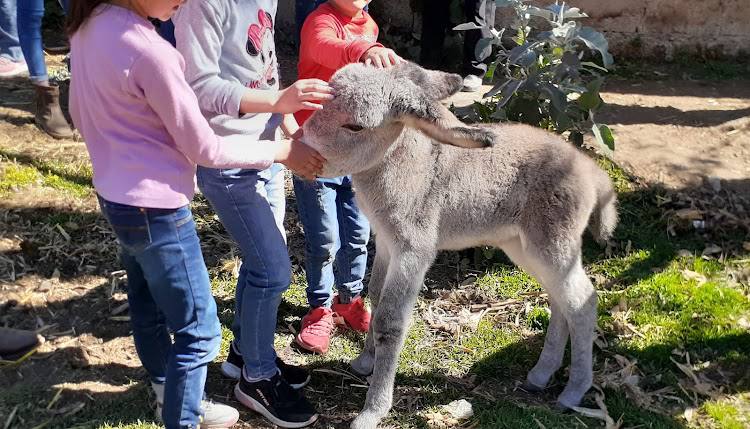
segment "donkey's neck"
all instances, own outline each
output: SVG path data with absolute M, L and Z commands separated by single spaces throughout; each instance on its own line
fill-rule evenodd
M 435 161 L 436 153 L 439 148 L 432 144 L 431 140 L 420 132 L 405 126 L 402 131 L 387 150 L 381 160 L 367 170 L 353 174 L 362 183 L 372 182 L 383 183 L 399 182 L 403 183 L 408 177 L 410 182 L 417 182 L 413 177 L 432 170 Z
M 419 132 L 406 127 L 386 153 L 380 162 L 368 170 L 353 175 L 353 183 L 367 215 L 377 218 L 391 225 L 387 228 L 397 231 L 401 229 L 401 223 L 411 223 L 414 216 L 420 216 L 425 210 L 436 175 L 437 154 L 440 150 L 440 146 L 432 144 L 431 140 Z

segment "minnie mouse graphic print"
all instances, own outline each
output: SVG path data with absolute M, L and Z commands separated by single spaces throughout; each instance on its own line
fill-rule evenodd
M 271 14 L 262 9 L 258 9 L 258 22 L 250 25 L 248 29 L 248 38 L 246 48 L 248 54 L 258 60 L 262 71 L 261 79 L 249 83 L 247 87 L 256 88 L 273 87 L 276 82 L 276 59 L 274 51 L 274 27 L 273 18 Z
M 254 113 L 240 114 L 240 103 L 248 88 L 262 90 L 275 90 L 279 89 L 278 65 L 274 40 L 277 0 L 197 0 L 184 2 L 174 18 L 177 47 L 185 60 L 185 76 L 197 96 L 202 110 L 217 135 L 240 135 L 257 139 L 274 139 L 282 115 L 267 113 Z

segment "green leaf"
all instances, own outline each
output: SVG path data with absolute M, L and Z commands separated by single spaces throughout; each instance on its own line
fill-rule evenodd
M 589 16 L 586 13 L 580 12 L 580 9 L 576 7 L 566 7 L 563 11 L 563 5 L 557 4 L 553 4 L 546 7 L 546 9 L 550 11 L 556 15 L 564 14 L 563 18 L 567 19 L 584 18 Z
M 574 132 L 571 132 L 568 138 L 569 141 L 579 147 L 583 146 L 584 139 L 582 133 L 577 131 L 572 131 Z
M 485 76 L 490 80 L 494 79 L 494 74 L 497 68 L 497 63 L 494 63 L 494 62 L 489 65 L 487 72 Z
M 506 7 L 513 7 L 515 2 L 512 0 L 495 0 L 495 6 L 499 8 Z
M 454 31 L 458 31 L 473 30 L 477 29 L 481 30 L 485 28 L 473 22 L 466 22 L 468 23 L 463 23 L 458 25 L 454 27 L 453 28 Z
M 567 101 L 566 94 L 562 92 L 559 88 L 549 83 L 545 83 L 540 86 L 540 90 L 550 101 L 556 110 L 563 112 L 567 109 Z
M 521 122 L 535 126 L 539 126 L 543 117 L 540 111 L 539 105 L 539 101 L 535 99 L 516 97 L 513 102 L 511 107 L 508 108 L 513 110 L 508 112 L 509 116 L 513 120 Z
M 513 95 L 523 86 L 526 81 L 522 80 L 510 79 L 507 84 L 502 90 L 501 95 L 501 99 L 498 103 L 497 108 L 501 108 L 507 104 L 510 100 Z
M 534 50 L 538 45 L 538 43 L 530 43 L 519 46 L 514 47 L 509 53 L 508 60 L 510 64 L 514 64 L 523 67 L 528 67 L 532 64 L 537 60 L 537 54 Z
M 604 36 L 599 32 L 590 27 L 583 27 L 576 33 L 576 38 L 584 42 L 590 49 L 598 51 L 602 56 L 603 64 L 605 68 L 611 66 L 614 61 L 612 56 L 608 50 L 608 42 Z
M 477 43 L 475 47 L 475 56 L 478 61 L 483 61 L 489 57 L 492 53 L 492 43 L 495 39 L 491 37 L 489 38 L 481 38 Z
M 525 6 L 524 12 L 532 16 L 535 16 L 543 18 L 549 21 L 553 20 L 554 16 L 553 12 L 549 10 L 543 9 L 533 6 Z
M 596 123 L 592 126 L 592 130 L 598 143 L 604 148 L 608 148 L 610 152 L 615 150 L 615 140 L 610 128 L 606 125 L 602 124 L 596 124 Z
M 581 65 L 584 66 L 592 68 L 605 72 L 609 72 L 609 70 L 593 62 L 582 62 Z
M 591 82 L 587 86 L 587 91 L 580 96 L 578 100 L 578 104 L 584 111 L 595 110 L 600 106 L 603 101 L 600 96 L 600 92 L 601 86 L 603 82 L 603 78 L 599 78 Z
M 574 21 L 569 21 L 561 25 L 555 26 L 552 30 L 552 34 L 555 38 L 563 40 L 567 40 L 575 34 L 577 29 L 578 24 Z

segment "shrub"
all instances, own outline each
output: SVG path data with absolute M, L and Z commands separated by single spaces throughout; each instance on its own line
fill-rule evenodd
M 506 29 L 496 29 L 493 22 L 487 24 L 492 36 L 480 40 L 476 47 L 477 58 L 491 57 L 494 46 L 497 53 L 488 70 L 488 76 L 495 85 L 485 96 L 491 99 L 484 103 L 474 103 L 475 110 L 481 121 L 496 121 L 507 120 L 523 122 L 562 134 L 567 132 L 569 140 L 579 145 L 583 145 L 583 134 L 591 129 L 605 154 L 614 150 L 614 139 L 608 126 L 597 122 L 594 115 L 603 102 L 599 94 L 607 69 L 613 62 L 605 37 L 591 27 L 583 26 L 576 20 L 588 16 L 577 8 L 558 3 L 541 8 L 526 4 L 528 0 L 495 0 L 494 8 L 512 8 L 515 15 L 511 27 L 513 35 L 504 37 Z M 455 26 L 455 30 L 483 29 L 475 23 L 466 23 Z

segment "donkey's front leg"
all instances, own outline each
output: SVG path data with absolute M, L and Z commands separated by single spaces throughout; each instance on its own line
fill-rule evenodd
M 376 236 L 376 251 L 370 279 L 368 285 L 368 292 L 373 316 L 376 313 L 381 292 L 387 274 L 389 259 L 389 251 L 387 246 L 383 241 Z M 369 329 L 366 337 L 364 349 L 358 357 L 351 362 L 351 366 L 354 372 L 362 376 L 368 376 L 372 374 L 375 361 L 375 351 L 374 336 L 373 332 L 375 323 L 374 317 L 370 323 Z
M 375 362 L 370 385 L 363 410 L 351 425 L 351 429 L 375 429 L 380 421 L 390 410 L 392 403 L 394 379 L 398 364 L 399 355 L 405 339 L 411 314 L 425 274 L 432 260 L 433 254 L 410 252 L 391 255 L 386 277 L 373 318 L 372 332 L 375 348 Z

